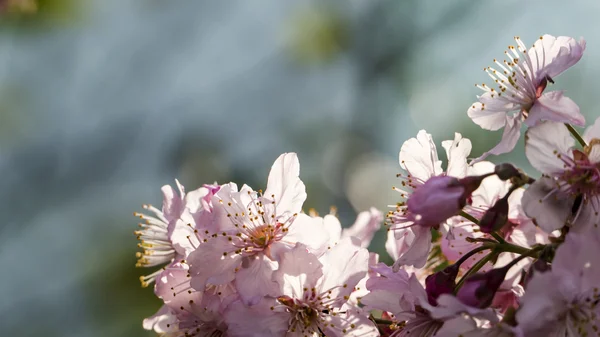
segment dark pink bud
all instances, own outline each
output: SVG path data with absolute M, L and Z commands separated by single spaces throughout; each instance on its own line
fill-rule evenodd
M 537 259 L 530 267 L 526 274 L 525 275 L 522 280 L 522 284 L 524 288 L 526 288 L 528 283 L 533 277 L 535 274 L 539 273 L 543 273 L 548 271 L 551 269 L 551 265 L 545 261 L 541 259 Z
M 503 164 L 496 165 L 495 168 L 494 172 L 498 177 L 500 179 L 504 181 L 511 179 L 511 178 L 519 176 L 521 172 L 511 164 L 507 163 L 503 163 Z
M 456 284 L 455 281 L 458 274 L 459 269 L 459 265 L 452 265 L 447 267 L 441 271 L 435 273 L 428 276 L 425 281 L 426 287 L 426 291 L 428 298 L 428 302 L 432 305 L 436 306 L 438 297 L 443 294 L 451 294 L 454 290 Z
M 479 223 L 479 225 L 481 232 L 488 233 L 494 232 L 503 228 L 508 222 L 508 211 L 509 213 L 508 195 L 498 200 L 491 208 L 490 208 L 485 212 Z
M 414 191 L 407 201 L 407 205 L 408 211 L 414 218 L 415 223 L 421 226 L 433 227 L 442 223 L 451 217 L 457 215 L 465 204 L 465 189 L 458 179 L 450 176 L 435 176 L 428 180 Z
M 476 274 L 468 278 L 458 292 L 457 297 L 461 302 L 467 305 L 478 308 L 485 308 L 491 305 L 495 295 L 505 278 L 508 268 L 506 267 L 495 269 L 493 269 L 485 273 Z

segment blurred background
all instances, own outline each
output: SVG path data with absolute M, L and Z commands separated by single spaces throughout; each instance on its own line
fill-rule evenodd
M 178 178 L 190 191 L 203 183 L 233 181 L 264 189 L 270 166 L 281 152 L 297 151 L 301 164 L 301 177 L 307 185 L 308 199 L 305 206 L 326 214 L 330 205 L 337 205 L 342 222 L 349 226 L 358 212 L 374 206 L 384 210 L 399 199 L 391 189 L 399 170 L 397 158 L 401 143 L 422 128 L 432 133 L 437 144 L 459 132 L 473 140 L 473 158 L 494 146 L 501 134 L 483 131 L 469 120 L 465 111 L 480 92 L 473 84 L 490 81 L 481 69 L 500 56 L 516 34 L 530 46 L 543 33 L 587 38 L 588 48 L 581 62 L 560 77 L 554 88 L 565 88 L 591 122 L 599 115 L 593 98 L 600 73 L 600 34 L 596 24 L 600 3 L 592 1 L 370 0 L 287 1 L 113 0 L 0 0 L 0 299 L 0 336 L 142 337 L 154 335 L 141 329 L 141 320 L 155 312 L 160 304 L 149 289 L 140 289 L 138 276 L 147 271 L 134 269 L 136 248 L 134 211 L 139 211 L 143 203 L 161 204 L 160 187 Z M 522 152 L 522 139 L 516 153 L 491 159 L 497 162 L 512 159 L 533 174 Z M 385 256 L 381 232 L 372 248 Z

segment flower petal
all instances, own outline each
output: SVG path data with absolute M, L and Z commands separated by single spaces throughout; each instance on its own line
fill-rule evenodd
M 600 139 L 600 117 L 595 120 L 594 124 L 588 127 L 585 131 L 583 135 L 583 139 L 588 143 L 590 143 L 592 139 L 597 138 L 595 139 Z
M 314 254 L 310 253 L 305 245 L 299 243 L 292 249 L 281 255 L 279 267 L 273 274 L 273 280 L 279 284 L 281 288 L 281 295 L 285 295 L 294 298 L 302 298 L 304 292 L 304 288 L 312 289 L 316 286 L 317 282 L 323 275 L 322 264 Z
M 505 126 L 501 141 L 492 149 L 486 152 L 481 156 L 470 163 L 473 164 L 478 162 L 484 159 L 489 155 L 497 155 L 507 153 L 513 150 L 520 137 L 521 122 L 518 115 L 512 117 L 507 115 L 505 118 L 506 126 Z
M 373 323 L 369 318 L 369 313 L 357 307 L 349 307 L 345 312 L 334 315 L 327 315 L 325 318 L 325 322 L 323 331 L 327 337 L 342 337 L 346 336 L 355 337 L 375 337 L 379 336 L 379 332 Z
M 230 244 L 226 237 L 218 237 L 209 240 L 203 243 L 187 257 L 187 261 L 190 267 L 191 283 L 192 288 L 199 290 L 203 290 L 207 283 L 218 285 L 228 283 L 235 279 L 235 270 L 241 265 L 241 255 L 233 253 L 238 248 Z
M 277 283 L 273 281 L 273 271 L 277 269 L 277 262 L 272 261 L 263 254 L 257 254 L 253 256 L 243 257 L 241 266 L 235 276 L 235 284 L 241 299 L 245 304 L 251 306 L 257 304 L 263 297 L 268 295 L 275 296 L 279 295 Z
M 467 162 L 467 158 L 471 151 L 472 145 L 470 140 L 462 137 L 461 133 L 455 133 L 455 137 L 454 140 L 447 140 L 442 142 L 442 146 L 446 151 L 448 161 L 447 174 L 451 176 L 461 178 L 466 176 L 468 167 Z
M 533 46 L 529 51 L 529 53 L 536 78 L 542 78 L 546 76 L 553 78 L 557 76 L 580 60 L 586 47 L 586 42 L 582 38 L 578 41 L 570 37 L 564 36 L 555 37 L 547 34 L 536 41 Z
M 547 233 L 551 233 L 565 225 L 569 216 L 571 215 L 571 211 L 574 200 L 569 197 L 557 195 L 558 192 L 552 192 L 555 188 L 552 179 L 547 177 L 542 177 L 526 189 L 522 198 L 522 206 L 525 213 L 542 229 Z
M 431 135 L 424 130 L 418 131 L 417 138 L 412 138 L 404 142 L 400 150 L 399 159 L 401 167 L 407 171 L 412 176 L 424 182 L 432 176 L 438 175 L 442 173 L 441 162 L 438 158 L 437 151 Z
M 277 206 L 277 216 L 286 211 L 293 213 L 300 212 L 303 204 L 306 199 L 305 185 L 299 178 L 300 165 L 296 153 L 284 153 L 277 158 L 273 165 L 269 174 L 267 186 L 264 196 L 275 201 Z
M 563 123 L 568 123 L 580 126 L 585 126 L 585 117 L 580 112 L 578 105 L 571 99 L 564 96 L 562 91 L 552 91 L 543 94 L 542 96 L 537 99 L 529 111 L 529 114 L 525 121 L 526 125 L 530 127 L 537 125 L 541 121 L 546 120 Z
M 413 240 L 410 242 L 405 241 L 403 244 L 409 247 L 394 263 L 393 266 L 394 271 L 397 271 L 402 265 L 411 265 L 417 268 L 422 268 L 425 264 L 429 253 L 431 249 L 431 232 L 429 227 L 417 226 L 413 226 L 409 229 L 414 235 Z M 407 236 L 401 240 L 411 237 Z
M 532 166 L 542 173 L 551 174 L 557 174 L 564 171 L 564 162 L 561 158 L 571 157 L 571 149 L 574 147 L 575 143 L 568 130 L 564 124 L 546 121 L 540 124 L 527 130 L 525 140 L 525 152 L 528 159 Z
M 361 242 L 361 247 L 366 248 L 368 247 L 375 234 L 380 228 L 383 220 L 383 216 L 382 212 L 373 207 L 368 211 L 366 211 L 359 213 L 355 222 L 351 227 L 344 229 L 342 233 L 342 237 L 354 237 L 358 238 Z
M 506 125 L 505 117 L 508 112 L 514 111 L 519 109 L 519 105 L 509 103 L 505 100 L 499 99 L 497 95 L 492 96 L 488 91 L 479 97 L 479 102 L 473 103 L 468 109 L 467 114 L 473 121 L 477 125 L 486 130 L 495 131 L 500 129 Z

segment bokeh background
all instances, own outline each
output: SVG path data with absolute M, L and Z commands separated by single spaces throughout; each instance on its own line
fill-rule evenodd
M 459 132 L 473 140 L 473 157 L 492 147 L 501 135 L 484 131 L 470 121 L 465 112 L 480 91 L 473 84 L 490 81 L 482 71 L 519 35 L 529 45 L 541 34 L 584 36 L 589 45 L 582 61 L 557 79 L 554 87 L 565 88 L 591 122 L 597 117 L 597 82 L 600 77 L 600 35 L 597 23 L 600 1 L 367 0 L 291 1 L 109 0 L 0 0 L 0 336 L 152 337 L 141 328 L 141 320 L 160 307 L 150 289 L 140 289 L 138 276 L 146 271 L 134 269 L 136 242 L 133 234 L 137 221 L 132 215 L 144 203 L 161 204 L 160 187 L 178 179 L 191 190 L 203 183 L 235 181 L 263 189 L 270 165 L 281 152 L 296 151 L 300 156 L 302 177 L 309 191 L 306 206 L 326 214 L 331 204 L 337 206 L 344 225 L 351 224 L 356 213 L 374 206 L 384 210 L 398 199 L 391 189 L 398 171 L 397 154 L 403 141 L 426 128 L 439 143 Z M 531 172 L 522 151 L 522 139 L 517 152 L 493 161 L 514 160 Z M 372 248 L 383 253 L 381 234 Z

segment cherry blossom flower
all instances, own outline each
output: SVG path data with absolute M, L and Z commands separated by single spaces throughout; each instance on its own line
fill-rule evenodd
M 521 305 L 516 315 L 517 324 L 524 332 L 526 336 L 555 336 L 568 337 L 597 335 L 597 328 L 600 324 L 600 294 L 598 286 L 600 282 L 600 265 L 597 258 L 600 253 L 600 233 L 596 230 L 590 230 L 585 233 L 569 233 L 556 251 L 551 270 L 543 273 L 536 273 L 528 283 L 525 294 L 521 299 Z
M 514 148 L 520 136 L 521 123 L 525 123 L 529 127 L 536 125 L 543 120 L 548 120 L 581 126 L 585 125 L 585 120 L 576 103 L 569 98 L 564 96 L 562 91 L 544 92 L 548 82 L 552 83 L 554 78 L 579 61 L 583 54 L 586 44 L 584 40 L 577 41 L 573 38 L 562 36 L 556 37 L 549 35 L 544 35 L 539 38 L 529 50 L 518 36 L 514 38 L 517 46 L 509 46 L 506 52 L 506 59 L 501 62 L 495 59 L 496 68 L 488 67 L 484 69 L 497 85 L 496 89 L 485 84 L 476 85 L 485 92 L 468 110 L 468 116 L 483 129 L 495 131 L 505 127 L 500 143 L 477 159 L 481 160 L 491 154 L 496 155 L 509 152 Z
M 523 199 L 523 206 L 526 213 L 533 218 L 538 225 L 548 233 L 560 228 L 569 223 L 578 222 L 572 228 L 577 231 L 589 226 L 598 227 L 600 207 L 600 118 L 584 133 L 584 139 L 588 144 L 582 151 L 574 148 L 575 142 L 565 125 L 559 123 L 545 122 L 527 131 L 525 148 L 527 157 L 532 165 L 545 175 L 526 190 Z
M 280 291 L 274 300 L 264 299 L 256 305 L 249 307 L 240 302 L 232 303 L 232 309 L 226 316 L 232 330 L 232 336 L 248 336 L 244 331 L 253 330 L 253 336 L 282 336 L 281 331 L 283 326 L 285 336 L 319 336 L 323 334 L 334 337 L 339 336 L 378 336 L 378 331 L 369 319 L 368 314 L 349 302 L 349 298 L 359 280 L 367 273 L 369 254 L 355 238 L 345 238 L 320 257 L 311 253 L 305 245 L 298 243 L 293 249 L 282 253 L 278 270 L 272 275 L 280 286 Z
M 398 175 L 403 179 L 401 187 L 394 187 L 405 201 L 398 202 L 395 210 L 388 213 L 387 221 L 390 225 L 386 245 L 389 249 L 396 248 L 392 255 L 398 257 L 393 267 L 397 270 L 403 265 L 413 265 L 418 268 L 423 267 L 431 248 L 431 227 L 440 225 L 449 217 L 457 214 L 462 207 L 461 203 L 462 199 L 466 199 L 465 189 L 457 184 L 458 178 L 464 177 L 467 172 L 467 157 L 471 149 L 471 142 L 456 132 L 454 140 L 441 142 L 449 158 L 448 171 L 444 174 L 432 136 L 421 129 L 416 137 L 408 140 L 402 145 L 399 157 L 400 165 L 409 174 L 406 176 Z
M 396 337 L 403 337 L 418 336 L 422 337 L 435 336 L 446 336 L 437 333 L 446 321 L 465 314 L 475 317 L 480 317 L 498 321 L 495 314 L 489 309 L 472 308 L 463 304 L 452 295 L 442 294 L 437 299 L 437 305 L 431 305 L 427 292 L 414 274 L 410 275 L 402 268 L 396 272 L 383 263 L 371 268 L 378 273 L 367 281 L 368 294 L 362 297 L 361 302 L 370 310 L 376 309 L 385 311 L 392 319 L 394 323 L 392 326 L 395 331 L 390 335 Z
M 192 286 L 196 289 L 203 289 L 207 283 L 218 285 L 234 281 L 239 294 L 246 304 L 256 303 L 264 296 L 273 293 L 276 289 L 272 280 L 272 272 L 277 269 L 278 259 L 282 253 L 294 247 L 297 242 L 305 243 L 314 253 L 327 250 L 328 234 L 323 224 L 323 219 L 299 213 L 306 197 L 305 188 L 299 177 L 299 163 L 295 153 L 287 153 L 280 156 L 272 166 L 265 193 L 256 192 L 246 185 L 239 191 L 224 186 L 215 195 L 213 199 L 218 228 L 215 232 L 207 231 L 196 233 L 201 242 L 188 257 L 192 279 Z
M 206 217 L 211 213 L 212 207 L 209 200 L 215 192 L 219 190 L 220 185 L 207 185 L 186 194 L 183 186 L 176 180 L 178 194 L 171 186 L 166 185 L 161 188 L 163 195 L 163 202 L 162 211 L 150 205 L 143 205 L 144 209 L 154 214 L 153 216 L 137 212 L 133 214 L 143 220 L 139 225 L 141 229 L 135 232 L 141 242 L 138 246 L 144 250 L 137 253 L 138 260 L 136 266 L 143 267 L 161 266 L 186 257 L 193 248 L 188 237 L 196 228 L 205 226 L 210 222 Z M 154 282 L 156 277 L 163 270 L 158 270 L 148 275 L 140 277 L 142 286 L 146 287 Z
M 227 326 L 224 322 L 223 314 L 229 303 L 237 298 L 234 287 L 230 284 L 219 286 L 211 286 L 201 291 L 196 290 L 190 287 L 190 277 L 188 267 L 185 263 L 177 262 L 163 271 L 157 279 L 155 290 L 156 295 L 165 303 L 154 316 L 144 320 L 144 328 L 161 333 L 166 333 L 166 336 L 181 337 L 197 334 L 212 336 L 226 336 Z

